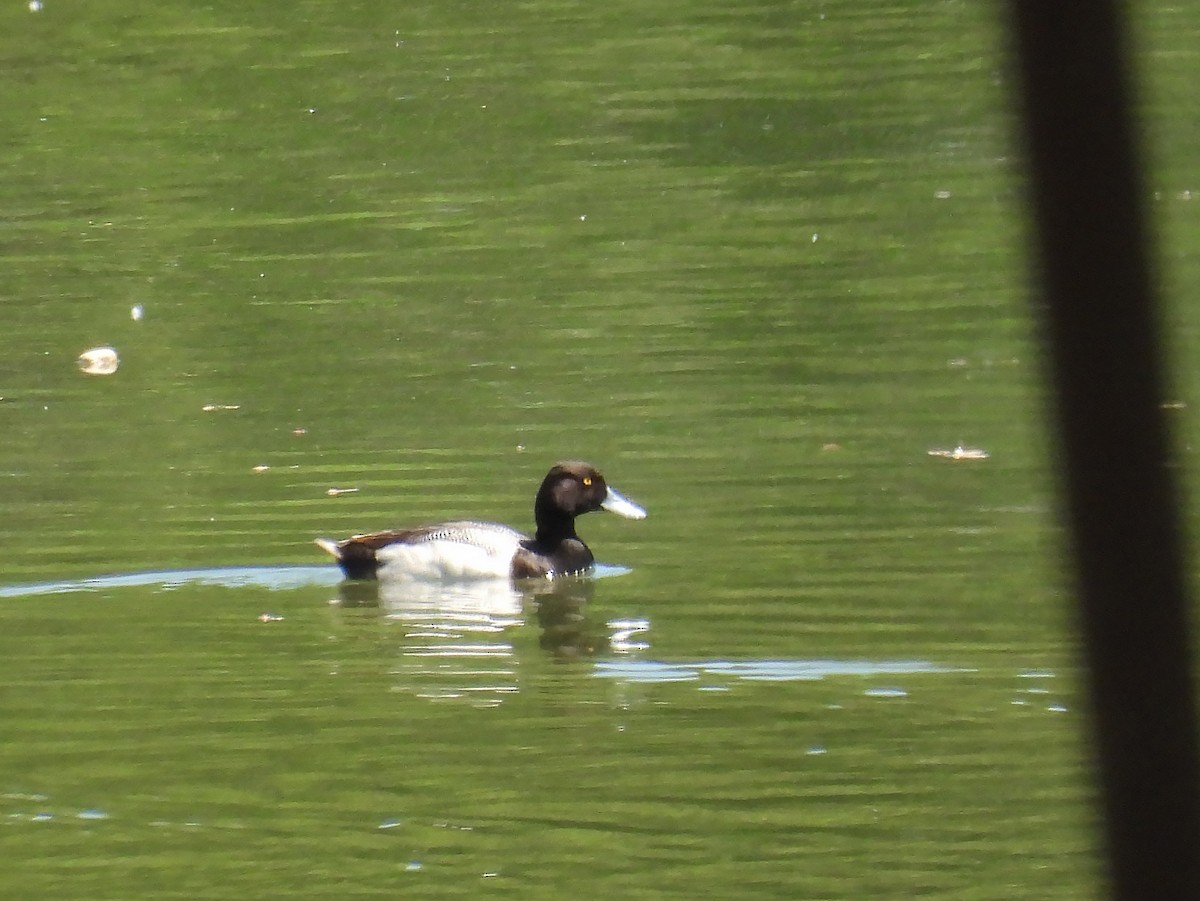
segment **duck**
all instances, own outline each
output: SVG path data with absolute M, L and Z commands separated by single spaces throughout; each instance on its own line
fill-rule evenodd
M 348 580 L 425 580 L 452 581 L 506 578 L 517 580 L 587 574 L 594 568 L 594 555 L 575 530 L 576 517 L 602 509 L 632 520 L 645 519 L 647 511 L 612 488 L 598 469 L 583 461 L 557 462 L 544 477 L 534 499 L 535 534 L 531 537 L 514 528 L 495 522 L 464 520 L 356 535 L 342 540 L 315 538 L 315 543 L 334 558 Z

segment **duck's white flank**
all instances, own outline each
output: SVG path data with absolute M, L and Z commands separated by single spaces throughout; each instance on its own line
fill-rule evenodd
M 460 580 L 509 578 L 513 559 L 524 536 L 514 529 L 498 524 L 467 521 L 447 523 L 424 535 L 417 542 L 386 545 L 376 552 L 381 578 Z
M 510 578 L 512 560 L 525 536 L 516 530 L 500 524 L 470 521 L 445 523 L 413 536 L 410 540 L 384 545 L 374 552 L 380 567 L 377 574 L 380 579 L 407 580 L 443 580 L 448 581 Z M 337 543 L 328 539 L 317 539 L 315 543 L 339 560 L 341 553 Z

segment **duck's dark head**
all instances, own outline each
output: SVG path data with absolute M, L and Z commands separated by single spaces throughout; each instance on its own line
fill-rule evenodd
M 603 508 L 630 519 L 643 519 L 646 515 L 644 510 L 607 485 L 605 478 L 595 467 L 581 461 L 569 461 L 556 464 L 545 477 L 535 499 L 535 516 L 539 539 L 554 537 L 574 537 L 574 517 Z

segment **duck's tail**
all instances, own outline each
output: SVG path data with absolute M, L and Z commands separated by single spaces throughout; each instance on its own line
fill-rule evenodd
M 379 563 L 375 555 L 375 550 L 370 541 L 359 540 L 373 536 L 357 536 L 340 542 L 324 538 L 314 539 L 315 544 L 334 558 L 347 578 L 354 580 L 372 580 L 376 578 Z
M 342 549 L 338 542 L 322 537 L 314 539 L 314 543 L 333 557 L 336 561 L 341 562 L 343 558 L 343 554 Z

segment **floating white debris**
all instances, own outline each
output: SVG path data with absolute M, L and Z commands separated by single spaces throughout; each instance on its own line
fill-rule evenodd
M 140 321 L 144 315 L 144 310 L 141 304 L 136 304 L 131 308 L 130 313 L 131 319 L 134 321 Z
M 273 613 L 265 612 L 259 615 L 258 620 L 263 623 L 279 622 L 284 620 L 284 616 Z
M 270 469 L 269 465 L 263 464 L 258 465 L 254 466 L 252 471 L 256 473 L 262 473 L 267 471 Z
M 903 698 L 908 696 L 908 692 L 902 688 L 894 687 L 878 687 L 866 689 L 863 694 L 870 697 L 887 698 Z
M 336 497 L 345 494 L 358 492 L 361 489 L 355 488 L 342 488 L 332 487 L 327 490 L 326 494 L 331 497 Z
M 955 460 L 984 460 L 990 458 L 990 453 L 980 448 L 971 448 L 960 445 L 952 449 L 931 449 L 927 452 L 929 456 L 945 458 Z
M 207 404 L 202 407 L 202 412 L 231 411 L 240 409 L 240 405 L 216 404 Z
M 81 354 L 77 360 L 77 365 L 82 372 L 93 375 L 108 375 L 116 372 L 120 364 L 120 360 L 116 350 L 111 347 L 105 346 L 90 349 Z
M 31 12 L 38 12 L 42 10 L 43 6 L 41 0 L 29 0 L 28 7 Z

